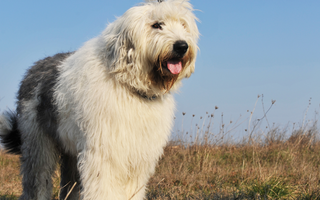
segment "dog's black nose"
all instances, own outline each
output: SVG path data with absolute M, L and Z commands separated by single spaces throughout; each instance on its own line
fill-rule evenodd
M 180 41 L 175 42 L 173 46 L 173 49 L 175 53 L 182 57 L 187 51 L 188 49 L 188 44 L 184 41 L 180 40 Z

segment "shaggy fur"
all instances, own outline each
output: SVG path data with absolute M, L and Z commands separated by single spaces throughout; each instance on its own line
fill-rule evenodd
M 179 87 L 181 79 L 190 76 L 194 70 L 197 48 L 198 31 L 191 4 L 186 0 L 168 0 L 163 2 L 149 1 L 130 9 L 104 30 L 101 35 L 85 43 L 83 47 L 74 52 L 57 54 L 39 61 L 28 70 L 20 86 L 16 112 L 6 112 L 0 116 L 0 135 L 3 144 L 9 153 L 21 154 L 21 167 L 23 190 L 21 200 L 47 200 L 51 198 L 52 188 L 51 176 L 56 169 L 56 163 L 60 161 L 61 171 L 61 186 L 60 199 L 65 199 L 69 191 L 74 187 L 67 199 L 99 200 L 144 199 L 147 181 L 153 173 L 158 160 L 169 137 L 173 123 L 175 102 L 171 93 Z

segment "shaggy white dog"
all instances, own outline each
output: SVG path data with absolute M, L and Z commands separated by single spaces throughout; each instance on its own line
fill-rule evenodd
M 16 112 L 7 112 L 0 116 L 0 134 L 3 143 L 8 152 L 21 154 L 21 172 L 23 176 L 23 193 L 20 200 L 50 200 L 52 192 L 52 184 L 51 177 L 59 161 L 61 165 L 61 188 L 60 199 L 113 200 L 144 199 L 147 181 L 153 173 L 158 160 L 169 137 L 173 123 L 175 104 L 172 94 L 179 87 L 181 79 L 190 76 L 194 70 L 197 50 L 198 31 L 192 5 L 186 0 L 168 0 L 163 2 L 149 1 L 131 8 L 103 31 L 101 35 L 87 42 L 79 50 L 69 53 L 63 53 L 38 61 L 29 69 L 21 83 L 19 92 Z

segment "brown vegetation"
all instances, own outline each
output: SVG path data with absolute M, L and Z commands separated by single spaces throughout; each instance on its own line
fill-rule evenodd
M 172 142 L 165 149 L 164 155 L 161 159 L 154 175 L 149 182 L 148 199 L 267 199 L 320 199 L 320 171 L 319 167 L 320 161 L 320 142 L 315 140 L 315 136 L 319 134 L 318 129 L 310 128 L 307 130 L 302 130 L 294 131 L 288 139 L 282 140 L 270 137 L 264 143 L 257 143 L 252 141 L 248 141 L 236 144 L 225 144 L 216 146 L 212 145 L 196 145 L 186 146 L 176 142 Z M 0 155 L 0 199 L 13 199 L 21 193 L 21 179 L 19 175 L 19 160 L 17 156 L 13 156 L 2 153 Z M 272 130 L 269 135 L 280 136 L 279 130 Z M 58 190 L 58 181 L 56 181 L 55 198 L 57 198 Z
M 150 181 L 149 190 L 149 199 L 320 199 L 320 171 L 319 167 L 320 161 L 320 142 L 315 142 L 313 139 L 314 134 L 318 134 L 318 130 L 311 130 L 305 131 L 301 130 L 296 132 L 286 140 L 279 140 L 270 137 L 267 143 L 259 143 L 251 142 L 235 144 L 228 144 L 216 146 L 206 145 L 195 145 L 187 147 L 181 145 L 177 146 L 169 146 L 165 149 L 165 153 L 158 166 L 157 171 Z

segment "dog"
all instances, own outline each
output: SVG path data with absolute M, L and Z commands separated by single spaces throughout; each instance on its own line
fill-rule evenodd
M 99 36 L 90 40 L 75 52 L 59 53 L 36 62 L 26 73 L 21 83 L 17 96 L 17 107 L 15 111 L 6 111 L 0 117 L 0 136 L 4 147 L 8 153 L 21 155 L 21 168 L 23 192 L 19 200 L 50 200 L 52 195 L 52 176 L 58 166 L 60 166 L 61 178 L 59 199 L 80 200 L 136 200 L 145 198 L 148 180 L 154 172 L 157 163 L 169 138 L 173 124 L 175 105 L 173 94 L 180 87 L 182 79 L 189 77 L 194 72 L 199 34 L 193 8 L 188 0 L 179 0 L 155 1 L 149 0 L 128 10 L 107 27 Z

